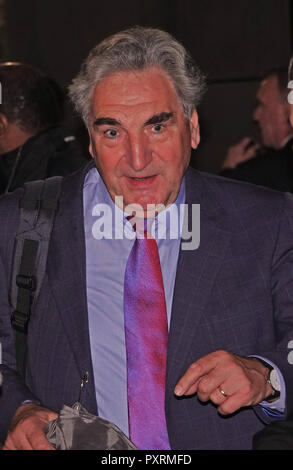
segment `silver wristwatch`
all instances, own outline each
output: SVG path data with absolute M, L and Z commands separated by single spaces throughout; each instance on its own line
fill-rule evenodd
M 269 401 L 274 400 L 280 397 L 281 386 L 278 374 L 275 368 L 268 363 L 258 357 L 254 357 L 254 359 L 256 359 L 262 363 L 268 370 L 269 368 L 269 374 L 267 379 L 267 383 L 269 383 L 274 392 L 264 399 L 265 401 Z
M 275 399 L 280 397 L 281 386 L 279 378 L 277 371 L 273 367 L 268 364 L 270 370 L 269 377 L 267 380 L 267 381 L 271 386 L 273 390 L 273 393 L 264 399 L 267 401 L 271 401 L 269 400 Z

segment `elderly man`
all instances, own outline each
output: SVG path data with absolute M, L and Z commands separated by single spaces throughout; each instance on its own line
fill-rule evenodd
M 2 199 L 0 210 L 4 227 L 1 233 L 1 310 L 3 357 L 3 389 L 0 401 L 1 433 L 5 449 L 50 449 L 44 433 L 44 425 L 56 417 L 63 404 L 73 405 L 83 382 L 82 404 L 88 411 L 114 423 L 141 449 L 251 449 L 253 435 L 268 422 L 292 410 L 293 367 L 288 359 L 288 344 L 293 335 L 292 240 L 293 201 L 290 196 L 200 173 L 188 168 L 191 147 L 196 148 L 200 139 L 196 107 L 204 86 L 202 75 L 182 46 L 168 34 L 160 30 L 136 27 L 110 37 L 93 49 L 70 88 L 71 97 L 88 127 L 93 164 L 64 180 L 62 194 L 49 248 L 46 276 L 29 325 L 26 384 L 15 370 L 14 339 L 10 324 L 11 309 L 7 293 L 13 248 L 13 236 L 18 223 L 18 202 L 21 190 Z M 183 222 L 188 218 L 189 226 L 199 223 L 193 208 L 200 203 L 200 244 L 184 245 L 186 227 L 181 225 L 176 237 L 179 208 L 185 207 Z M 168 223 L 160 216 L 169 213 Z M 110 218 L 114 227 L 105 228 Z

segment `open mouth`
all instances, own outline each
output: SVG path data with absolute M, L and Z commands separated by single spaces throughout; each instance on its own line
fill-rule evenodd
M 139 177 L 127 177 L 128 180 L 131 185 L 131 186 L 144 188 L 152 184 L 155 180 L 157 176 L 158 175 L 149 175 L 151 176 Z
M 153 176 L 149 176 L 145 177 L 130 177 L 133 179 L 139 181 L 146 180 L 150 178 L 153 178 Z

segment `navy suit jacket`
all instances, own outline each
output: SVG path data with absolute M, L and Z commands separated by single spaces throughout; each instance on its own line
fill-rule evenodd
M 168 347 L 166 389 L 166 419 L 172 449 L 251 449 L 253 435 L 262 429 L 267 418 L 259 406 L 244 408 L 230 416 L 221 417 L 212 403 L 201 403 L 196 396 L 176 398 L 173 393 L 175 384 L 192 362 L 213 351 L 223 349 L 244 356 L 256 354 L 268 358 L 280 367 L 286 382 L 287 411 L 293 411 L 293 366 L 290 360 L 288 345 L 293 338 L 293 196 L 189 169 L 186 175 L 186 203 L 199 203 L 201 207 L 201 239 L 199 248 L 194 251 L 180 251 L 174 294 Z M 47 270 L 39 297 L 31 318 L 28 335 L 29 348 L 26 386 L 15 371 L 14 339 L 10 324 L 11 309 L 8 295 L 15 233 L 19 217 L 18 200 L 22 193 L 21 189 L 0 199 L 0 323 L 3 360 L 2 372 L 4 377 L 0 402 L 0 441 L 4 442 L 8 427 L 15 410 L 26 399 L 37 399 L 41 404 L 58 412 L 63 404 L 71 405 L 78 399 L 81 377 L 88 371 L 89 380 L 83 391 L 82 402 L 89 412 L 98 413 L 93 375 L 89 338 L 86 291 L 85 242 L 84 235 L 82 194 L 84 177 L 90 165 L 64 179 L 60 206 L 53 230 L 49 251 Z

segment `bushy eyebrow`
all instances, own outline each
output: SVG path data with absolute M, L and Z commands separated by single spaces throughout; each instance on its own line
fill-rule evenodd
M 95 119 L 95 120 L 93 124 L 96 127 L 103 125 L 120 126 L 121 126 L 121 123 L 117 120 L 113 118 L 107 117 L 102 117 Z
M 144 123 L 145 126 L 153 124 L 159 124 L 168 121 L 174 114 L 173 112 L 167 113 L 168 112 L 164 112 L 154 115 Z
M 154 115 L 150 118 L 144 123 L 144 126 L 158 124 L 165 122 L 167 122 L 174 114 L 173 112 L 167 113 L 168 112 L 164 112 Z M 121 122 L 113 118 L 107 117 L 100 117 L 95 119 L 93 124 L 95 128 L 96 127 L 104 125 L 117 126 L 121 126 Z

